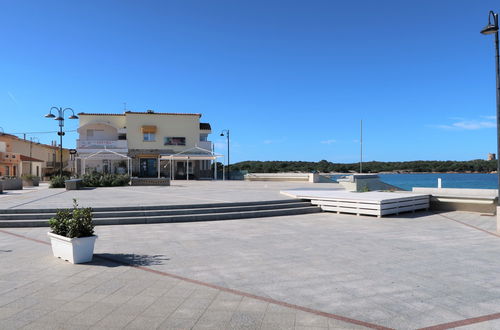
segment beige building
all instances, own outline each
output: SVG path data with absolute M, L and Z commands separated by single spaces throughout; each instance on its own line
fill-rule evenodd
M 17 136 L 9 134 L 0 134 L 0 176 L 4 175 L 9 176 L 19 176 L 30 173 L 38 177 L 45 177 L 58 172 L 60 165 L 60 151 L 58 146 L 39 143 L 17 137 Z M 63 166 L 64 170 L 71 171 L 71 167 L 69 150 L 63 148 Z
M 214 158 L 212 151 L 212 144 L 208 139 L 211 129 L 209 123 L 200 123 L 201 114 L 173 113 L 160 113 L 149 110 L 145 112 L 134 112 L 130 111 L 120 114 L 88 113 L 78 113 L 80 121 L 78 132 L 80 137 L 77 142 L 78 160 L 78 172 L 87 173 L 94 171 L 109 173 L 127 173 L 139 177 L 149 177 L 192 178 L 196 179 L 212 177 L 211 162 Z

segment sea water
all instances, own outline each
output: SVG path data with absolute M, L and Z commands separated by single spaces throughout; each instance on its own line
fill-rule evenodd
M 489 189 L 498 189 L 498 179 L 497 174 L 473 173 L 424 173 L 422 174 L 379 174 L 381 181 L 402 188 L 402 189 L 411 191 L 413 187 L 437 187 L 438 178 L 442 178 L 442 188 L 466 188 Z

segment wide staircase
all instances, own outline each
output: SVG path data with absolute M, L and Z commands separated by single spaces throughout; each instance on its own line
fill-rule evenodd
M 113 225 L 136 224 L 187 222 L 226 220 L 237 219 L 295 215 L 321 212 L 321 208 L 313 206 L 309 201 L 287 199 L 283 200 L 248 202 L 182 205 L 114 207 L 93 208 L 94 224 L 99 225 Z M 48 220 L 55 216 L 56 209 L 0 209 L 0 227 L 48 227 Z

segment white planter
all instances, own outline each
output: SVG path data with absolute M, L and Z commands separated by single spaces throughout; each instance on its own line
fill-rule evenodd
M 94 246 L 97 235 L 87 237 L 75 238 L 69 238 L 62 236 L 49 232 L 48 235 L 51 241 L 52 249 L 54 256 L 68 261 L 73 264 L 84 263 L 92 261 Z

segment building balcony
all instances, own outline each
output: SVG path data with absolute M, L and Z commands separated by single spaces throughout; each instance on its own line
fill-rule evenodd
M 48 168 L 60 168 L 60 162 L 48 161 L 45 163 L 45 167 Z M 63 168 L 67 167 L 68 165 L 68 161 L 63 161 Z
M 84 140 L 78 139 L 77 142 L 77 149 L 126 149 L 128 148 L 126 140 Z
M 212 151 L 212 142 L 210 141 L 199 141 L 197 144 L 198 147 L 204 149 L 209 150 L 207 151 Z

